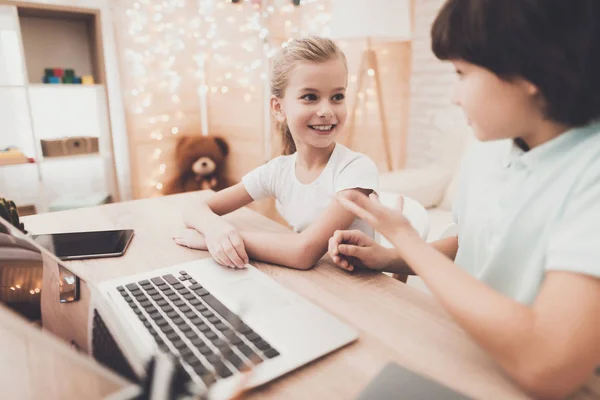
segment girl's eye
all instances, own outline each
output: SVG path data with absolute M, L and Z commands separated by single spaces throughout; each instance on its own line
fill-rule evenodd
M 340 93 L 341 94 L 338 94 L 334 95 L 332 99 L 335 101 L 341 101 L 345 99 L 345 95 Z
M 302 95 L 301 99 L 312 101 L 316 100 L 318 98 L 313 94 L 307 94 L 303 96 Z

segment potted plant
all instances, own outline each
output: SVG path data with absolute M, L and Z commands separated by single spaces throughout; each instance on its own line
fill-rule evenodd
M 28 234 L 24 227 L 24 223 L 20 222 L 17 207 L 13 201 L 0 197 L 0 217 L 10 223 L 15 227 L 25 234 Z

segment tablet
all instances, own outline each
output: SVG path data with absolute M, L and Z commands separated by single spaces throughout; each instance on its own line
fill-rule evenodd
M 62 260 L 69 260 L 112 257 L 117 257 L 123 255 L 133 236 L 133 230 L 130 229 L 126 230 L 93 231 L 49 234 L 32 235 L 34 240 Z

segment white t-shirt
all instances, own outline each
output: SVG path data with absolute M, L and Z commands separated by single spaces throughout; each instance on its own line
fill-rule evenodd
M 581 128 L 573 129 L 530 151 L 524 153 L 510 140 L 476 143 L 466 157 L 462 168 L 457 201 L 454 206 L 454 219 L 458 226 L 459 247 L 455 262 L 473 276 L 505 295 L 523 304 L 532 304 L 538 295 L 547 271 L 565 271 L 600 278 L 600 123 Z M 600 398 L 600 367 L 596 375 L 591 377 L 583 390 L 568 399 L 583 399 Z
M 364 155 L 353 151 L 338 143 L 335 147 L 326 166 L 318 178 L 309 184 L 303 184 L 297 178 L 295 171 L 297 153 L 286 156 L 280 156 L 257 168 L 243 177 L 242 182 L 250 195 L 255 201 L 273 196 L 276 200 L 276 208 L 281 215 L 296 232 L 301 232 L 320 217 L 333 200 L 336 193 L 344 190 L 357 188 L 378 191 L 378 169 L 372 160 Z M 365 222 L 356 218 L 349 229 L 358 229 L 372 237 L 374 233 L 372 228 Z
M 476 143 L 466 157 L 462 169 L 457 200 L 454 206 L 454 218 L 459 228 L 459 249 L 455 262 L 476 277 L 512 299 L 525 304 L 533 304 L 547 270 L 560 270 L 600 277 L 600 139 L 600 123 L 566 132 L 554 139 L 528 152 L 523 152 L 510 140 Z

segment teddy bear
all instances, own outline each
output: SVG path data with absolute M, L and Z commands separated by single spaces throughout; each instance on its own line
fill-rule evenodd
M 212 136 L 182 136 L 178 138 L 175 151 L 175 157 L 177 169 L 176 175 L 173 178 L 165 187 L 164 194 L 171 194 L 208 189 L 218 191 L 228 186 L 224 176 L 222 174 L 224 163 L 229 151 L 229 146 L 223 138 Z

